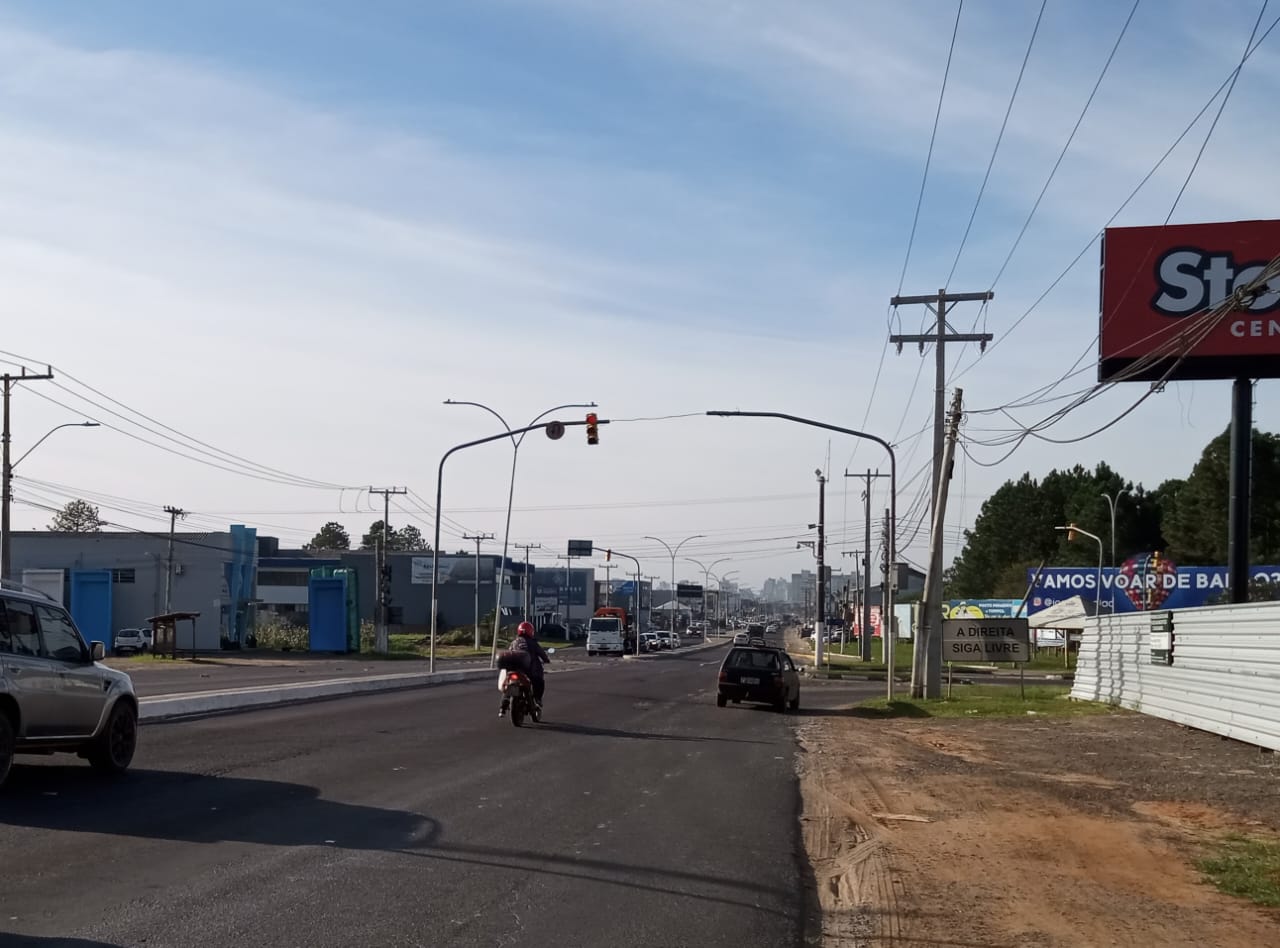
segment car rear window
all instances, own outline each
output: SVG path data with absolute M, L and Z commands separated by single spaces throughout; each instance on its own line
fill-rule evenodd
M 776 652 L 756 650 L 734 649 L 726 659 L 726 666 L 734 668 L 739 668 L 777 671 L 781 668 L 779 656 Z

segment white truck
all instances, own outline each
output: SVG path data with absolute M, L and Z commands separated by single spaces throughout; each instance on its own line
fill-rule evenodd
M 586 652 L 588 656 L 599 654 L 616 654 L 621 655 L 625 653 L 625 631 L 622 620 L 616 617 L 604 617 L 598 616 L 590 619 L 587 628 Z

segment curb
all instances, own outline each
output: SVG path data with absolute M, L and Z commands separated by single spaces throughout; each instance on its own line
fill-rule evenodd
M 351 695 L 384 692 L 483 679 L 493 676 L 494 672 L 487 668 L 429 673 L 411 673 L 260 686 L 238 689 L 145 697 L 139 700 L 139 721 L 145 724 L 190 717 L 269 708 Z

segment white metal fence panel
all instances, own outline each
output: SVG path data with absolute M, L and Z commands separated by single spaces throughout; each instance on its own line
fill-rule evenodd
M 1083 634 L 1072 697 L 1107 702 L 1264 747 L 1280 751 L 1280 603 L 1259 603 L 1101 617 L 1090 621 Z M 1164 616 L 1173 616 L 1173 664 L 1153 663 L 1151 625 Z

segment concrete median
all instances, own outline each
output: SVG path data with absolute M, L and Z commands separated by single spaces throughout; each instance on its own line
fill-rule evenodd
M 140 698 L 140 721 L 147 723 L 190 717 L 267 708 L 352 695 L 400 690 L 492 678 L 496 673 L 487 668 L 467 669 L 334 679 L 322 681 L 277 684 L 213 691 L 158 695 Z

